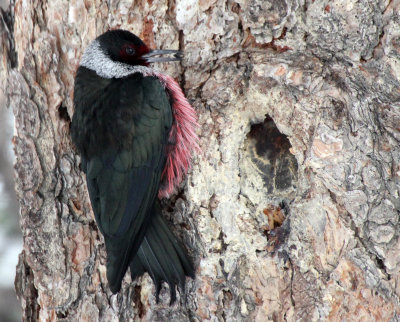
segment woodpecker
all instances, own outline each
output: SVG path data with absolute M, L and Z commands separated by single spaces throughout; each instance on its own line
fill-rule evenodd
M 107 277 L 110 289 L 115 295 L 120 289 L 123 278 L 129 266 L 132 280 L 148 272 L 155 284 L 157 302 L 163 280 L 169 284 L 172 304 L 176 299 L 176 285 L 184 289 L 186 276 L 194 278 L 194 267 L 186 251 L 170 230 L 162 215 L 160 199 L 170 196 L 189 168 L 192 153 L 198 149 L 198 138 L 195 132 L 198 125 L 195 111 L 185 97 L 180 87 L 174 79 L 149 67 L 150 63 L 182 60 L 182 53 L 175 50 L 150 50 L 140 38 L 126 30 L 113 30 L 98 36 L 85 50 L 76 73 L 74 91 L 74 113 L 71 126 L 71 138 L 81 157 L 81 168 L 85 173 L 91 203 L 97 225 L 104 237 L 107 254 Z

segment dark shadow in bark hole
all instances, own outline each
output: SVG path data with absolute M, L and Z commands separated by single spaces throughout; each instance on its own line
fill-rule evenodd
M 296 188 L 297 176 L 297 162 L 295 157 L 290 151 L 291 146 L 287 137 L 278 130 L 272 118 L 267 116 L 263 123 L 253 125 L 246 139 L 247 152 L 258 173 L 262 177 L 263 182 L 268 194 L 281 195 L 283 196 Z
M 268 244 L 260 252 L 267 251 L 272 254 L 276 252 L 285 241 L 290 230 L 290 225 L 288 219 L 288 215 L 290 211 L 290 202 L 294 199 L 296 191 L 298 167 L 296 157 L 290 152 L 291 145 L 287 136 L 281 133 L 276 126 L 272 118 L 268 117 L 261 123 L 252 125 L 250 130 L 245 139 L 240 163 L 241 187 L 241 192 L 249 201 L 250 208 L 259 209 L 254 214 L 254 218 L 259 226 L 260 232 L 266 236 L 268 240 Z

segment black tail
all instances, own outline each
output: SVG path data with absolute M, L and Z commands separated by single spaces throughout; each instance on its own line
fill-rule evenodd
M 130 267 L 132 279 L 142 275 L 144 272 L 148 272 L 156 286 L 156 296 L 158 301 L 162 281 L 169 283 L 172 304 L 176 299 L 176 291 L 175 289 L 177 285 L 184 289 L 186 276 L 194 278 L 194 268 L 186 252 L 169 229 L 167 224 L 161 215 L 161 210 L 156 206 L 156 212 L 152 221 L 149 225 L 142 243 L 137 253 L 131 262 Z

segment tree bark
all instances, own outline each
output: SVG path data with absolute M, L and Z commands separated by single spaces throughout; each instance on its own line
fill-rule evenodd
M 24 320 L 95 321 L 131 320 L 212 321 L 379 320 L 398 320 L 400 316 L 400 241 L 399 237 L 400 187 L 400 5 L 398 1 L 222 0 L 182 1 L 16 1 L 11 8 L 13 18 L 1 24 L 3 51 L 0 72 L 7 81 L 7 102 L 13 109 L 15 116 L 16 189 L 21 207 L 21 226 L 24 238 L 24 249 L 20 256 L 15 284 L 24 312 Z M 185 50 L 183 64 L 158 65 L 160 69 L 177 78 L 199 115 L 202 154 L 193 157 L 193 166 L 185 182 L 170 200 L 164 201 L 165 215 L 189 250 L 196 266 L 196 279 L 189 280 L 177 303 L 169 307 L 169 288 L 164 285 L 159 304 L 155 300 L 153 283 L 147 275 L 134 281 L 126 275 L 120 294 L 110 295 L 105 274 L 105 251 L 102 237 L 97 229 L 88 198 L 84 176 L 79 167 L 80 161 L 71 144 L 69 130 L 73 109 L 73 79 L 81 54 L 88 43 L 104 31 L 116 28 L 128 29 L 141 37 L 149 46 Z

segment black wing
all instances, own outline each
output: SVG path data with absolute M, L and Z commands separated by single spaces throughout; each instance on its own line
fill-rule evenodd
M 87 77 L 87 69 L 81 80 L 78 69 L 75 88 L 75 112 L 71 130 L 73 141 L 82 154 L 91 202 L 98 226 L 104 236 L 107 250 L 107 275 L 111 290 L 115 293 L 119 291 L 121 282 L 130 261 L 136 253 L 142 241 L 153 212 L 152 208 L 159 189 L 160 178 L 165 162 L 165 147 L 172 122 L 172 113 L 167 94 L 158 79 L 153 77 L 144 77 L 139 73 L 123 79 L 99 80 L 97 84 L 101 83 L 103 89 L 87 84 L 92 82 L 84 81 L 85 77 L 97 78 L 99 76 L 91 74 Z

